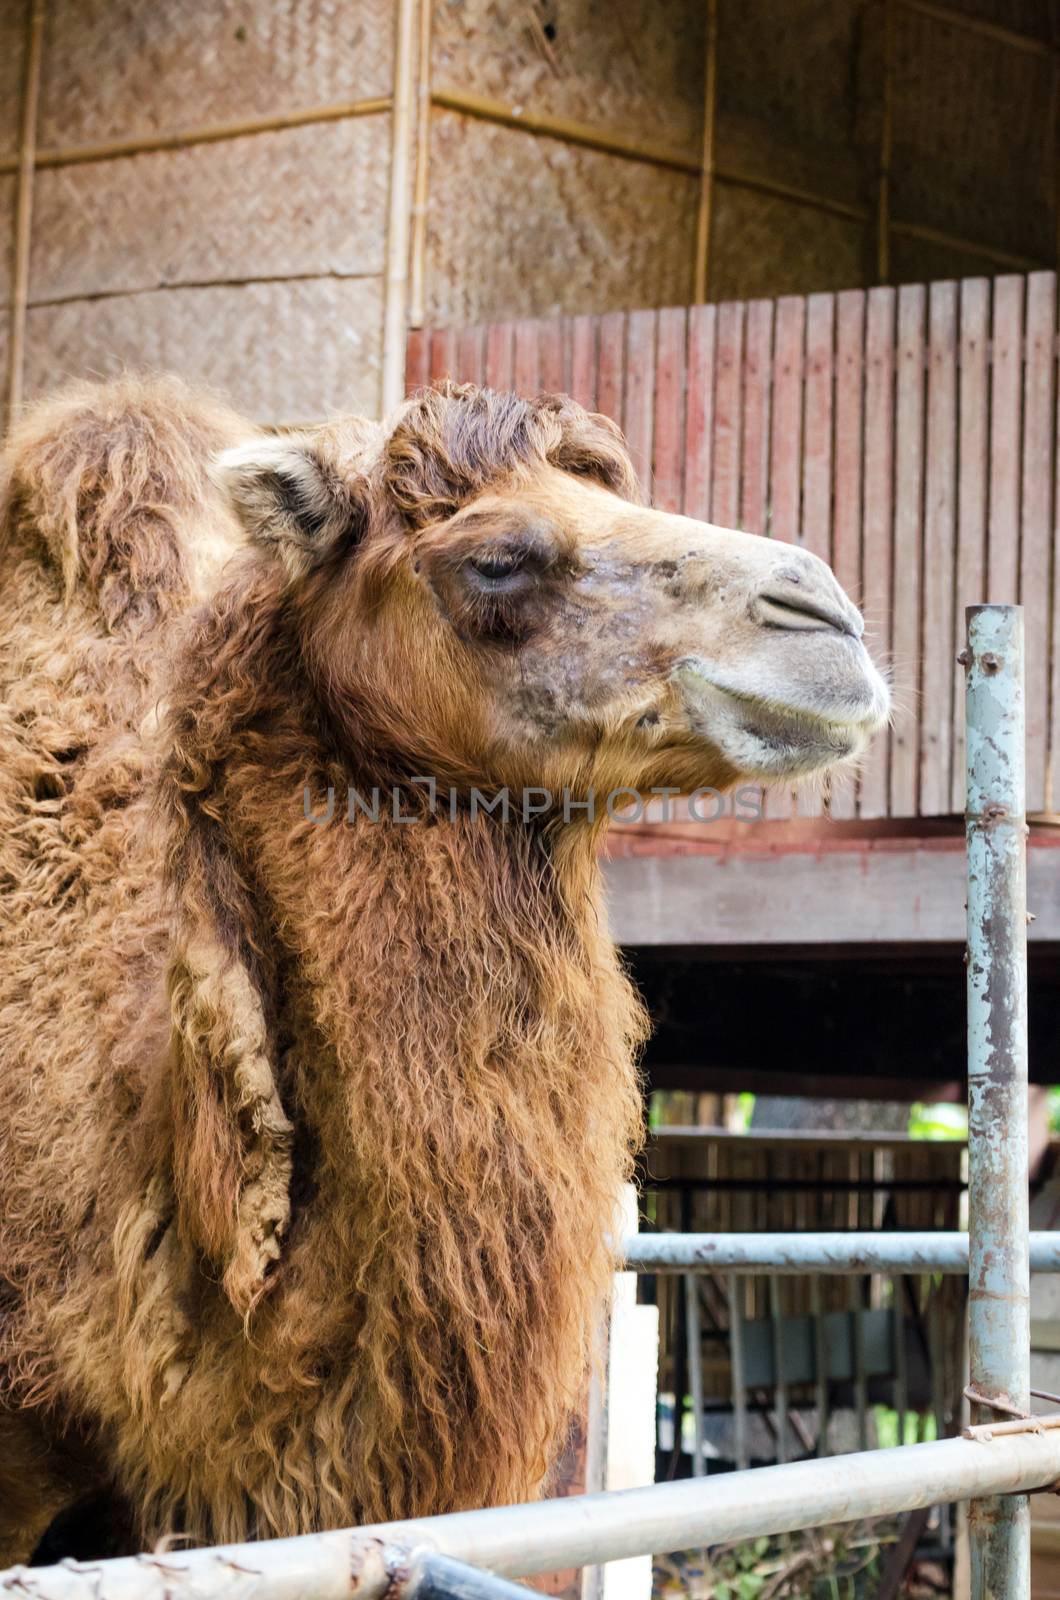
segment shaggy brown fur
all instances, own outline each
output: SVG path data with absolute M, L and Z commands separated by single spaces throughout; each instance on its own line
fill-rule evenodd
M 474 812 L 474 787 L 549 785 L 554 796 L 812 771 L 860 750 L 886 710 L 886 692 L 859 642 L 860 619 L 823 564 L 805 552 L 636 507 L 629 460 L 613 425 L 557 398 L 530 403 L 469 388 L 430 393 L 403 407 L 387 429 L 353 421 L 283 440 L 264 437 L 174 381 L 132 379 L 69 391 L 27 415 L 6 455 L 0 588 L 0 1561 L 25 1558 L 53 1515 L 77 1496 L 113 1486 L 132 1503 L 144 1541 L 173 1531 L 225 1541 L 528 1498 L 541 1485 L 581 1386 L 612 1264 L 608 1239 L 640 1129 L 635 1058 L 644 1020 L 605 931 L 596 866 L 597 825 L 552 810 L 530 822 Z M 458 798 L 411 826 L 392 818 L 312 821 L 302 799 L 398 781 L 428 810 L 415 776 L 432 775 Z
M 317 827 L 302 818 L 302 784 L 372 780 L 380 731 L 339 741 L 304 662 L 304 640 L 327 594 L 322 583 L 291 593 L 279 568 L 260 560 L 241 566 L 189 630 L 161 744 L 149 730 L 179 614 L 211 580 L 202 551 L 234 549 L 239 535 L 205 472 L 210 456 L 248 428 L 174 384 L 128 380 L 101 390 L 71 392 L 33 412 L 11 443 L 0 605 L 3 925 L 0 949 L 0 1272 L 6 1285 L 0 1340 L 4 1403 L 38 1424 L 38 1504 L 4 1529 L 6 1558 L 22 1558 L 79 1475 L 47 1466 L 76 1447 L 82 1490 L 86 1440 L 99 1471 L 134 1499 L 145 1540 L 179 1527 L 199 1538 L 230 1539 L 524 1498 L 542 1481 L 583 1375 L 587 1337 L 610 1270 L 605 1233 L 637 1134 L 638 1102 L 631 1057 L 643 1020 L 600 927 L 589 833 L 560 870 L 543 832 L 476 819 L 426 826 Z M 550 443 L 570 450 L 576 430 L 522 408 L 515 421 L 441 449 L 436 403 L 390 452 L 395 497 L 410 509 L 461 496 Z M 628 470 L 612 438 L 600 434 L 600 476 Z M 162 750 L 160 812 L 148 802 Z M 373 551 L 377 580 L 389 561 L 384 538 Z M 168 863 L 172 909 L 160 897 L 163 859 Z

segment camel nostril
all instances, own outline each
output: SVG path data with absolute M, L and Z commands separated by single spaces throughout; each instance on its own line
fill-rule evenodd
M 802 590 L 792 593 L 787 586 L 758 594 L 752 608 L 757 621 L 767 627 L 791 631 L 825 631 L 834 630 L 856 638 L 861 633 L 860 618 L 852 606 L 843 605 L 839 600 L 825 599 Z

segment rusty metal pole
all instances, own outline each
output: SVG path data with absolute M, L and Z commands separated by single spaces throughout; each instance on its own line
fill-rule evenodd
M 1028 1080 L 1027 1027 L 1025 759 L 1023 617 L 1019 606 L 987 605 L 968 608 L 966 652 L 967 796 L 966 816 L 968 953 L 967 958 L 969 1139 L 969 1341 L 971 1388 L 1004 1410 L 1029 1410 Z M 973 1600 L 1030 1600 L 1030 1515 L 1026 1495 L 974 1500 L 969 1513 Z M 980 1404 L 975 1421 L 998 1420 L 999 1411 Z

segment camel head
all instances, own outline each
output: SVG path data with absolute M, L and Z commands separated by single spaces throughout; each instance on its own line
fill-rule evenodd
M 888 716 L 889 694 L 862 641 L 862 619 L 825 563 L 804 549 L 643 507 L 625 446 L 615 425 L 563 398 L 530 402 L 468 386 L 446 386 L 407 402 L 390 424 L 338 423 L 315 432 L 254 440 L 223 455 L 216 472 L 253 543 L 270 552 L 301 631 L 300 654 L 337 727 L 347 727 L 358 748 L 388 751 L 393 768 L 445 781 L 575 790 L 725 787 L 739 779 L 792 780 L 858 757 Z

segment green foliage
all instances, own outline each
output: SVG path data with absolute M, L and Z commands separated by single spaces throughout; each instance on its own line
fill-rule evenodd
M 917 1102 L 910 1109 L 908 1131 L 911 1138 L 926 1140 L 966 1140 L 968 1135 L 967 1108 L 963 1105 L 948 1103 L 929 1105 Z

